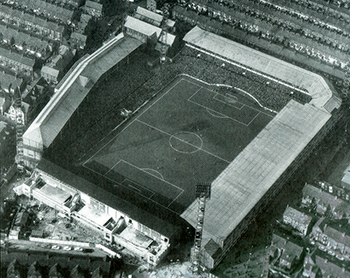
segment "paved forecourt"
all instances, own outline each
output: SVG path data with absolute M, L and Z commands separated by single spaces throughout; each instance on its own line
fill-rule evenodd
M 128 121 L 123 129 L 119 131 L 108 141 L 97 147 L 95 154 L 83 163 L 85 167 L 120 185 L 124 185 L 129 189 L 156 203 L 180 213 L 193 202 L 196 184 L 200 182 L 212 182 L 267 124 L 275 116 L 260 107 L 250 99 L 238 94 L 212 91 L 211 85 L 183 76 L 176 79 L 156 98 L 145 106 Z

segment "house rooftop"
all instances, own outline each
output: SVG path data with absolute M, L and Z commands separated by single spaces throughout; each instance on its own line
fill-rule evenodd
M 288 206 L 284 212 L 283 215 L 283 217 L 289 217 L 296 220 L 298 222 L 307 225 L 309 225 L 312 220 L 312 216 L 310 216 L 295 209 L 289 206 Z
M 96 2 L 87 0 L 85 4 L 86 7 L 94 9 L 100 11 L 102 11 L 103 5 Z
M 136 10 L 136 12 L 134 16 L 139 19 L 147 22 L 157 26 L 160 26 L 163 19 L 163 16 L 157 13 L 151 11 L 142 7 L 138 6 Z
M 124 25 L 127 28 L 134 30 L 147 36 L 150 37 L 154 34 L 156 34 L 157 39 L 158 39 L 161 33 L 162 29 L 158 27 L 151 24 L 145 22 L 136 18 L 131 16 L 127 16 L 126 21 Z
M 342 208 L 342 207 L 348 210 L 350 209 L 350 204 L 335 196 L 329 193 L 324 191 L 320 188 L 318 188 L 310 184 L 305 184 L 305 185 L 302 191 L 304 197 L 309 197 L 313 199 L 316 199 L 317 202 L 321 202 L 327 206 L 328 205 L 329 205 L 334 208 Z
M 13 88 L 17 87 L 21 85 L 23 81 L 23 79 L 18 78 L 12 75 L 8 74 L 4 72 L 0 72 L 0 84 L 2 88 L 7 90 L 9 87 L 10 86 Z
M 314 226 L 314 228 L 319 227 L 328 237 L 333 239 L 340 243 L 342 243 L 346 246 L 350 246 L 350 228 L 348 224 L 348 220 L 341 221 L 335 222 L 323 217 L 318 220 Z
M 41 74 L 44 75 L 42 74 L 47 74 L 51 76 L 53 76 L 57 78 L 59 74 L 59 70 L 56 69 L 48 66 L 43 66 L 41 70 Z
M 33 67 L 35 63 L 35 60 L 31 59 L 32 58 L 25 57 L 21 55 L 6 49 L 0 47 L 0 56 L 4 57 L 11 60 L 27 66 Z
M 294 243 L 288 239 L 287 239 L 273 233 L 271 245 L 283 250 L 283 254 L 287 255 L 290 257 L 294 256 L 300 258 L 303 251 L 303 247 L 299 246 L 299 245 Z

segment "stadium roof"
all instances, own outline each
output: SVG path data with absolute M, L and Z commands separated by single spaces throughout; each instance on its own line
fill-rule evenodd
M 264 73 L 280 80 L 282 80 L 295 86 L 306 89 L 312 98 L 311 104 L 330 112 L 332 111 L 327 109 L 339 108 L 341 101 L 334 96 L 326 81 L 322 77 L 315 73 L 306 70 L 276 58 L 233 41 L 207 31 L 203 30 L 196 26 L 189 32 L 185 36 L 183 40 L 189 44 L 219 55 L 230 60 L 239 62 L 240 63 L 259 72 Z
M 128 215 L 132 219 L 141 223 L 165 236 L 170 238 L 178 232 L 178 228 L 167 222 L 162 220 L 151 214 L 128 202 L 114 194 L 99 187 L 54 164 L 43 158 L 36 168 L 50 175 L 97 200 L 119 211 L 121 211 Z
M 207 203 L 206 212 L 204 221 L 203 246 L 212 238 L 218 244 L 223 247 L 224 241 L 246 216 L 307 145 L 331 117 L 330 113 L 308 104 L 303 105 L 293 100 L 291 100 L 275 117 L 233 161 L 228 166 L 212 183 L 212 194 L 211 198 Z M 195 201 L 180 215 L 192 225 L 195 226 L 197 221 L 197 202 Z
M 59 83 L 59 88 L 48 103 L 33 122 L 23 136 L 24 142 L 30 142 L 32 141 L 43 144 L 46 148 L 51 144 L 73 113 L 83 100 L 90 90 L 95 82 L 107 71 L 122 60 L 129 54 L 139 47 L 142 43 L 136 39 L 120 34 L 92 54 L 87 56 L 75 67 L 73 71 L 69 71 L 69 77 L 64 79 L 64 83 Z

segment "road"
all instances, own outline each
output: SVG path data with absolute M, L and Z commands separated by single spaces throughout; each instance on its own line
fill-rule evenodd
M 106 253 L 96 248 L 90 247 L 85 249 L 92 249 L 94 251 L 86 253 L 81 251 L 69 250 L 62 249 L 66 246 L 74 246 L 74 244 L 70 245 L 55 245 L 61 248 L 57 250 L 51 247 L 55 244 L 33 242 L 26 240 L 8 240 L 6 246 L 7 250 L 11 252 L 24 251 L 28 251 L 41 253 L 42 252 L 46 254 L 49 253 L 60 255 L 68 254 L 71 256 L 79 256 L 100 258 L 104 258 L 108 255 Z

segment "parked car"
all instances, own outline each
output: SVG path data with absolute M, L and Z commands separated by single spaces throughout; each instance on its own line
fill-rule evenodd
M 73 247 L 69 246 L 65 246 L 64 245 L 63 250 L 69 251 L 73 249 Z
M 60 248 L 60 246 L 56 245 L 54 245 L 50 248 L 54 250 L 59 250 Z

